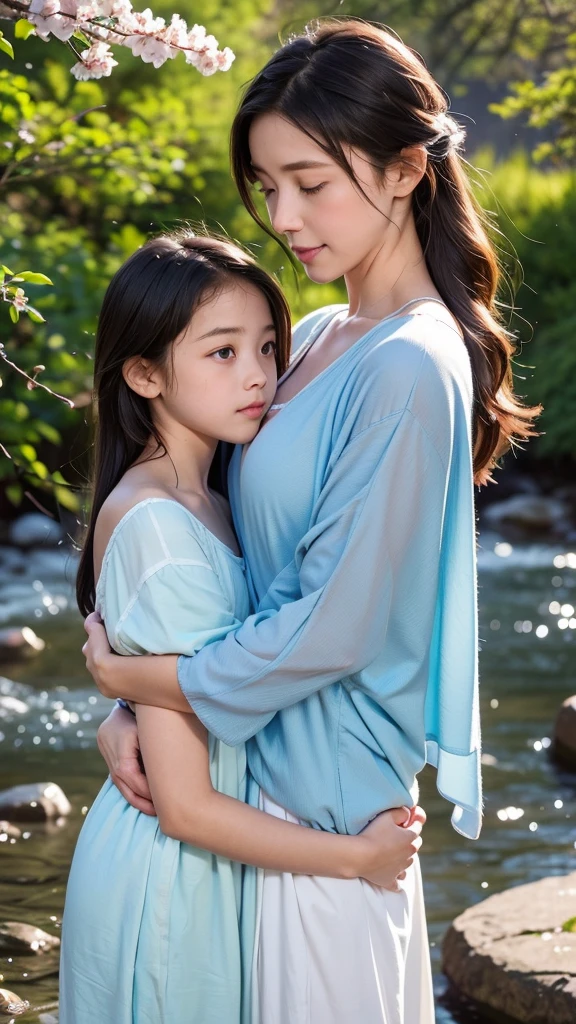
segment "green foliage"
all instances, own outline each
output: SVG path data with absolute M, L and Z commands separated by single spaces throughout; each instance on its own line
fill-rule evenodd
M 27 489 L 72 508 L 75 498 L 67 484 L 87 470 L 82 454 L 88 443 L 93 342 L 99 306 L 107 283 L 121 262 L 151 234 L 187 222 L 202 222 L 250 245 L 261 262 L 280 277 L 297 318 L 316 306 L 344 299 L 342 283 L 319 287 L 296 275 L 277 243 L 256 228 L 237 198 L 228 165 L 228 133 L 241 86 L 260 68 L 277 43 L 277 30 L 301 28 L 306 18 L 332 10 L 330 0 L 277 5 L 268 0 L 205 0 L 201 11 L 186 0 L 176 6 L 190 24 L 199 19 L 238 55 L 230 72 L 205 79 L 178 59 L 157 70 L 119 50 L 119 65 L 110 79 L 78 83 L 69 75 L 70 51 L 55 42 L 46 45 L 33 36 L 25 41 L 23 22 L 17 23 L 14 70 L 0 69 L 0 261 L 15 269 L 31 267 L 33 276 L 9 286 L 24 287 L 45 324 L 0 315 L 0 340 L 7 358 L 26 371 L 31 381 L 1 363 L 0 437 L 11 458 L 0 457 L 0 488 L 16 504 Z M 541 424 L 546 433 L 533 450 L 576 454 L 576 348 L 572 341 L 576 303 L 576 258 L 571 230 L 576 218 L 576 186 L 567 171 L 538 171 L 521 155 L 499 165 L 486 153 L 479 161 L 488 171 L 476 186 L 482 204 L 496 215 L 524 267 L 525 284 L 519 292 L 515 325 L 524 343 L 517 365 L 518 389 L 547 407 Z M 368 0 L 348 0 L 337 12 L 388 21 L 424 54 L 445 85 L 475 76 L 509 73 L 529 58 L 547 69 L 564 60 L 567 25 L 576 32 L 576 9 L 571 0 L 555 0 L 555 23 L 546 17 L 541 0 L 513 0 L 505 9 L 495 0 L 401 0 L 376 5 Z M 172 0 L 158 0 L 153 11 L 165 15 L 173 10 Z M 76 403 L 73 410 L 34 382 Z M 510 244 L 503 242 L 504 261 L 514 270 Z M 54 283 L 52 288 L 40 287 L 39 273 Z M 553 96 L 542 117 L 555 114 Z M 568 107 L 571 101 L 566 79 L 562 94 Z
M 522 347 L 516 361 L 517 389 L 532 403 L 542 403 L 545 408 L 538 427 L 545 433 L 533 445 L 534 453 L 544 456 L 576 455 L 576 346 L 574 342 L 576 327 L 576 251 L 573 226 L 576 221 L 576 174 L 567 170 L 540 170 L 532 166 L 526 154 L 520 153 L 497 165 L 490 153 L 478 154 L 476 164 L 486 169 L 477 185 L 477 193 L 482 206 L 497 214 L 500 228 L 507 237 L 501 257 L 511 273 L 518 267 L 514 254 L 522 267 L 523 281 L 516 295 L 516 314 L 511 322 L 521 339 Z
M 490 109 L 507 119 L 523 114 L 527 114 L 527 123 L 532 127 L 541 129 L 553 127 L 554 131 L 554 139 L 541 142 L 535 150 L 534 157 L 539 162 L 546 160 L 576 165 L 576 68 L 573 63 L 569 66 L 553 71 L 547 75 L 543 84 L 527 81 L 514 84 L 512 88 L 512 94 L 501 103 L 492 105 Z M 576 36 L 575 34 L 572 58 L 576 58 Z
M 81 455 L 89 440 L 85 423 L 91 400 L 91 357 L 98 310 L 106 285 L 121 262 L 150 235 L 183 222 L 210 219 L 212 226 L 237 223 L 240 235 L 252 236 L 248 217 L 238 212 L 238 202 L 228 169 L 228 132 L 240 85 L 254 73 L 268 54 L 260 19 L 268 12 L 267 0 L 243 0 L 221 4 L 210 0 L 203 4 L 202 20 L 240 55 L 231 72 L 205 79 L 182 61 L 170 62 L 158 71 L 121 50 L 113 79 L 78 83 L 69 75 L 69 51 L 54 40 L 47 46 L 33 37 L 16 49 L 16 72 L 0 69 L 0 259 L 11 265 L 33 267 L 33 276 L 11 286 L 25 285 L 38 307 L 29 316 L 47 321 L 36 328 L 14 308 L 12 292 L 6 295 L 14 321 L 0 315 L 0 341 L 7 359 L 28 373 L 29 381 L 7 364 L 1 367 L 0 438 L 9 458 L 0 455 L 0 480 L 10 501 L 19 502 L 26 490 L 40 491 L 71 508 L 75 500 L 60 471 L 75 479 L 69 460 L 80 455 L 79 473 L 86 471 Z M 35 297 L 40 272 L 54 283 L 53 291 Z M 180 13 L 193 23 L 199 16 L 188 2 L 179 4 Z M 170 13 L 174 7 L 168 0 L 154 4 L 155 13 Z M 75 403 L 75 409 L 55 398 L 39 384 Z M 24 39 L 24 30 L 16 24 L 15 39 Z
M 330 0 L 286 0 L 278 8 L 278 26 L 284 36 L 295 26 L 299 31 L 305 21 L 323 15 L 351 16 L 386 24 L 423 55 L 432 72 L 446 89 L 457 95 L 468 81 L 478 79 L 506 82 L 525 75 L 527 65 L 532 65 L 539 73 L 556 68 L 566 60 L 569 35 L 576 30 L 576 6 L 572 0 L 554 0 L 553 5 L 546 0 L 462 0 L 342 0 L 337 4 Z

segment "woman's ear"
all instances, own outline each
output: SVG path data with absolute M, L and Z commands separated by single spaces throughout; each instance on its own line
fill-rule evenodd
M 423 145 L 415 145 L 401 149 L 400 157 L 387 172 L 388 179 L 392 184 L 395 197 L 406 197 L 412 193 L 421 180 L 426 171 L 428 156 Z
M 142 397 L 149 399 L 157 398 L 161 391 L 162 381 L 158 368 L 140 356 L 133 356 L 125 361 L 122 368 L 122 374 L 125 381 L 130 388 Z

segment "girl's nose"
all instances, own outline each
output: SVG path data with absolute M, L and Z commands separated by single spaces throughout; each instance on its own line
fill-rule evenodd
M 267 384 L 268 377 L 265 369 L 258 360 L 253 360 L 245 370 L 244 381 L 245 379 L 244 387 L 248 390 L 255 387 L 262 388 Z

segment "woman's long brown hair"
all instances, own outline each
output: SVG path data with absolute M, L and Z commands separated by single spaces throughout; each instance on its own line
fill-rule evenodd
M 514 393 L 512 369 L 515 341 L 503 324 L 497 301 L 501 272 L 494 248 L 485 229 L 483 216 L 473 196 L 455 138 L 456 123 L 447 116 L 447 98 L 418 55 L 382 27 L 355 20 L 333 19 L 318 22 L 280 48 L 248 86 L 234 120 L 231 137 L 231 160 L 234 177 L 244 205 L 263 229 L 272 234 L 255 207 L 252 190 L 255 177 L 250 160 L 249 131 L 255 116 L 275 111 L 306 133 L 338 163 L 358 186 L 344 150 L 349 147 L 367 154 L 374 168 L 382 172 L 400 157 L 402 149 L 421 144 L 428 153 L 426 173 L 412 194 L 415 223 L 430 274 L 440 295 L 462 328 L 471 363 L 474 383 L 474 470 L 476 484 L 488 483 L 497 460 L 512 445 L 534 434 L 533 424 L 540 407 L 525 407 Z

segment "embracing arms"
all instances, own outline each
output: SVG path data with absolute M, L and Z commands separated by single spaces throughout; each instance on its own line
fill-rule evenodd
M 377 817 L 360 836 L 341 836 L 286 822 L 215 790 L 210 779 L 207 731 L 195 716 L 139 705 L 136 712 L 142 755 L 161 830 L 170 837 L 240 862 L 274 870 L 341 878 L 365 877 L 373 883 L 393 889 L 398 889 L 396 879 L 411 863 L 421 844 L 420 833 L 425 817 L 420 809 L 399 808 Z

